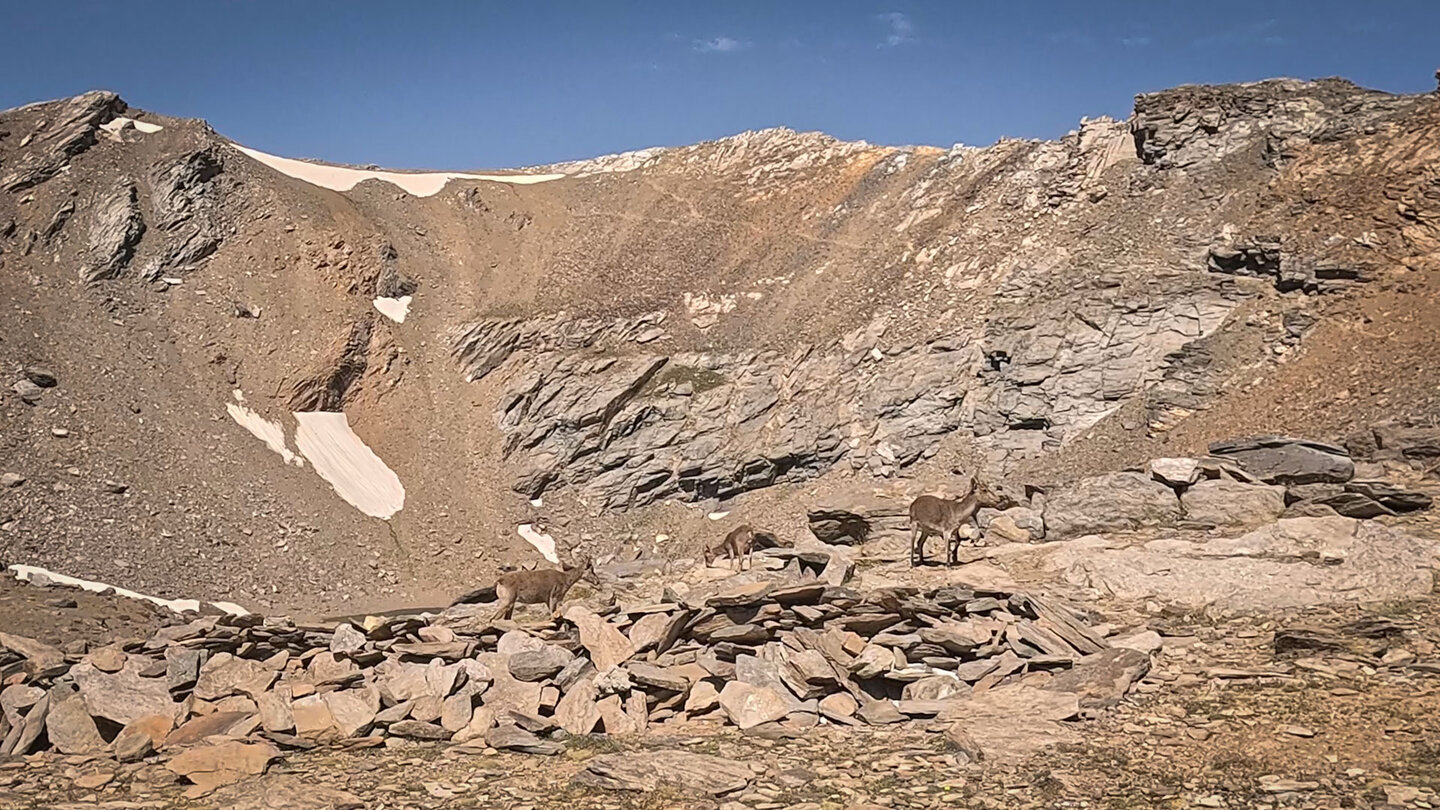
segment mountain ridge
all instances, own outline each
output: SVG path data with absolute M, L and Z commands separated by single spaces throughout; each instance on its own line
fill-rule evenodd
M 1383 418 L 1430 418 L 1437 405 L 1428 324 L 1437 258 L 1436 98 L 1382 94 L 1339 80 L 1274 80 L 1239 86 L 1190 86 L 1139 96 L 1130 120 L 1091 119 L 1057 141 L 1003 140 L 989 147 L 886 147 L 778 130 L 558 164 L 567 176 L 528 185 L 456 177 L 424 197 L 372 181 L 339 193 L 286 175 L 240 153 L 204 123 L 129 111 L 115 94 L 95 93 L 0 113 L 0 291 L 10 306 L 0 352 L 7 366 L 49 365 L 61 381 L 32 405 L 6 394 L 4 444 L 30 483 L 2 496 L 4 558 L 152 591 L 312 608 L 382 606 L 456 593 L 500 567 L 536 559 L 514 526 L 539 522 L 570 546 L 606 551 L 668 535 L 681 555 L 719 528 L 703 516 L 719 500 L 736 516 L 802 532 L 805 505 L 833 489 L 949 486 L 955 467 L 1019 483 L 1049 483 L 1251 431 L 1297 431 L 1333 439 Z M 406 501 L 387 527 L 351 508 L 311 467 L 289 463 L 227 414 L 236 392 L 293 447 L 297 412 L 344 411 L 356 437 L 403 481 Z M 403 324 L 380 313 L 374 300 L 410 298 Z

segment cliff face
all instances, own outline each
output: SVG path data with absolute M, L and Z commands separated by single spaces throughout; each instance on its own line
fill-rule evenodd
M 656 529 L 698 545 L 706 523 L 672 504 L 715 504 L 781 523 L 824 488 L 895 479 L 918 492 L 960 467 L 1017 482 L 1045 482 L 1245 432 L 1288 430 L 1333 438 L 1379 417 L 1435 414 L 1434 275 L 1440 268 L 1440 108 L 1433 97 L 1395 97 L 1342 82 L 1277 80 L 1242 86 L 1188 87 L 1138 97 L 1131 121 L 1091 120 L 1057 142 L 1005 141 L 986 148 L 889 148 L 778 129 L 501 175 L 443 178 L 415 193 L 345 168 L 297 180 L 197 123 L 128 110 L 114 94 L 100 93 L 0 113 L 0 358 L 8 368 L 49 367 L 60 385 L 3 399 L 5 464 L 29 481 L 0 495 L 0 552 L 6 560 L 210 597 L 273 599 L 282 604 L 373 604 L 447 591 L 533 553 L 513 526 L 543 516 L 563 543 L 603 545 Z M 355 437 L 404 487 L 389 530 L 361 513 L 326 454 L 290 413 L 343 410 Z

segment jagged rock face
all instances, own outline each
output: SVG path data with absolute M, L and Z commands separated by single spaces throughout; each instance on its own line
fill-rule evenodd
M 213 254 L 223 240 L 222 223 L 224 201 L 220 196 L 216 180 L 224 170 L 222 151 L 214 145 L 186 154 L 170 164 L 157 167 L 150 175 L 151 205 L 156 217 L 155 227 L 165 233 L 165 243 L 160 253 L 148 263 L 142 275 L 149 281 L 175 270 L 192 266 Z
M 12 192 L 30 188 L 51 178 L 63 169 L 71 159 L 95 144 L 100 126 L 126 110 L 126 104 L 113 92 L 95 91 L 69 99 L 56 110 L 53 123 L 48 122 L 43 131 L 33 137 L 34 141 L 24 153 L 19 163 L 0 180 L 0 188 Z
M 89 266 L 80 272 L 82 279 L 88 283 L 115 277 L 128 266 L 146 229 L 141 212 L 134 183 L 126 179 L 95 204 L 95 216 L 88 235 L 90 260 Z
M 1247 149 L 1260 148 L 1271 167 L 1307 143 L 1336 140 L 1371 127 L 1414 106 L 1418 97 L 1398 97 L 1383 92 L 1362 90 L 1346 80 L 1332 79 L 1310 82 L 1280 79 L 1238 86 L 1186 86 L 1136 97 L 1133 124 L 1136 150 L 1141 159 L 1160 168 L 1182 168 Z
M 594 355 L 576 350 L 602 344 L 618 348 L 634 342 L 645 321 L 621 321 L 608 327 L 592 322 L 481 322 L 461 335 L 454 351 L 472 380 L 485 375 L 523 347 L 531 351 L 508 380 L 499 407 L 507 457 L 522 463 L 514 488 L 532 498 L 559 484 L 572 485 L 609 508 L 630 508 L 673 496 L 696 501 L 819 476 L 836 465 L 887 476 L 933 454 L 940 439 L 961 429 L 979 438 L 999 465 L 1013 455 L 1035 454 L 1057 447 L 1160 379 L 1167 356 L 1217 329 L 1232 305 L 1218 296 L 1197 295 L 1168 300 L 1096 302 L 1056 317 L 1034 314 L 989 324 L 981 341 L 960 334 L 917 346 L 885 346 L 886 323 L 879 321 L 828 347 L 802 347 L 790 353 Z

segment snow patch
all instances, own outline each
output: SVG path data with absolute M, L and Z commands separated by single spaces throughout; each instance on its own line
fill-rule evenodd
M 397 298 L 383 297 L 376 297 L 372 303 L 378 312 L 397 323 L 403 323 L 408 315 L 410 304 L 414 298 L 408 295 Z
M 555 564 L 560 562 L 556 552 L 555 539 L 550 535 L 539 532 L 529 523 L 518 526 L 517 533 L 529 543 L 548 561 Z
M 299 452 L 311 462 L 316 472 L 333 487 L 340 497 L 366 515 L 387 520 L 404 507 L 405 491 L 398 477 L 351 429 L 344 412 L 302 412 L 293 414 L 298 423 L 295 440 Z
M 169 600 L 140 593 L 102 583 L 90 581 L 55 573 L 39 567 L 19 564 L 8 567 L 20 581 L 32 581 L 36 580 L 73 587 L 97 593 L 109 590 L 122 597 L 146 601 L 171 610 L 177 613 L 190 612 L 199 612 L 202 606 L 209 605 L 231 615 L 244 615 L 251 612 L 238 605 L 230 602 L 204 602 L 192 599 Z
M 230 144 L 240 152 L 285 175 L 334 191 L 348 192 L 361 182 L 372 179 L 388 182 L 417 197 L 429 197 L 441 191 L 448 182 L 455 179 L 497 182 L 515 184 L 533 184 L 564 178 L 566 174 L 534 174 L 494 175 L 448 172 L 401 172 L 352 168 L 279 157 L 235 144 Z
M 118 116 L 99 126 L 101 129 L 117 137 L 126 127 L 132 127 L 141 133 L 150 134 L 163 130 L 162 126 L 122 116 Z
M 227 403 L 226 410 L 232 419 L 262 441 L 273 451 L 280 455 L 285 463 L 303 467 L 304 460 L 289 449 L 286 443 L 283 426 L 279 423 L 270 421 L 244 406 L 244 395 L 239 389 L 233 392 L 237 403 Z

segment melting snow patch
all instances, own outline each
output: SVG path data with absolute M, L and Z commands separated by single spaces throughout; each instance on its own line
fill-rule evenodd
M 351 168 L 279 157 L 232 143 L 237 150 L 283 174 L 333 191 L 346 192 L 365 180 L 376 179 L 388 182 L 417 197 L 428 197 L 437 193 L 450 181 L 455 179 L 489 181 L 516 184 L 532 184 L 563 178 L 565 174 L 537 174 L 491 175 L 448 172 L 400 172 Z
M 383 315 L 398 323 L 403 323 L 408 315 L 409 307 L 413 297 L 408 295 L 398 298 L 378 297 L 373 300 L 374 307 Z
M 318 474 L 332 486 L 340 497 L 366 515 L 387 520 L 404 507 L 405 491 L 398 477 L 351 429 L 344 412 L 302 412 L 294 414 L 298 424 L 295 441 L 300 453 L 309 460 Z
M 20 581 L 35 581 L 39 584 L 46 582 L 74 587 L 96 593 L 112 590 L 117 596 L 146 601 L 167 608 L 177 613 L 200 611 L 202 605 L 211 605 L 231 615 L 244 615 L 250 612 L 244 608 L 231 602 L 203 602 L 193 599 L 169 600 L 147 595 L 105 584 L 81 579 L 51 572 L 39 567 L 24 565 L 11 565 L 9 568 Z
M 141 133 L 150 134 L 161 131 L 163 127 L 159 125 L 137 120 L 123 116 L 119 116 L 99 126 L 103 130 L 117 136 L 128 127 L 132 127 Z
M 530 524 L 521 524 L 517 530 L 519 535 L 533 546 L 547 561 L 556 564 L 560 562 L 555 549 L 555 543 L 553 537 L 548 534 L 543 534 L 538 531 Z
M 237 403 L 227 403 L 226 410 L 235 422 L 263 441 L 273 451 L 280 455 L 287 464 L 292 463 L 298 466 L 303 466 L 304 460 L 289 449 L 286 444 L 283 427 L 277 422 L 271 422 L 243 405 L 244 399 L 242 392 L 237 389 L 234 393 Z

